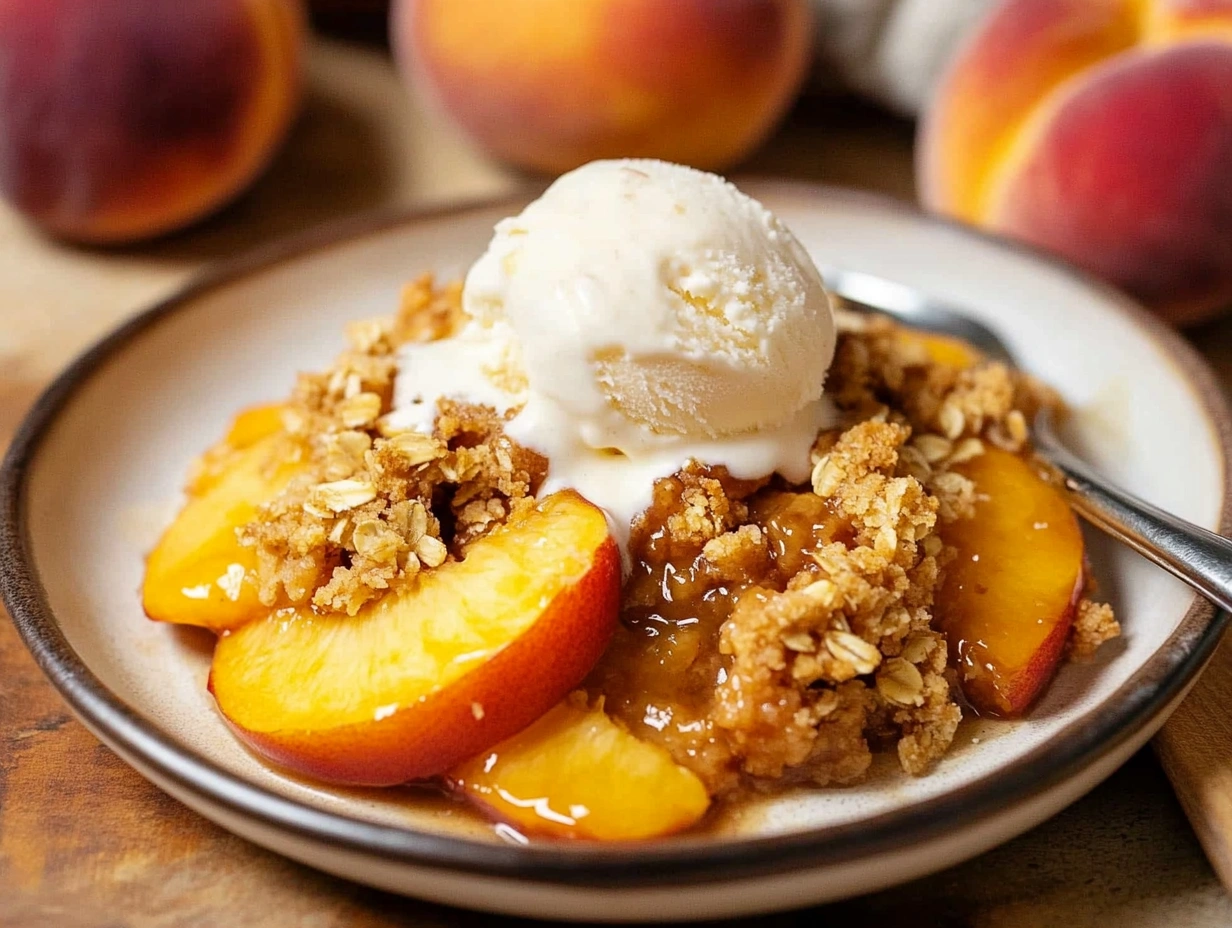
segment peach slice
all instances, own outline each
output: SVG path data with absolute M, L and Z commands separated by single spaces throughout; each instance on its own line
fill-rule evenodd
M 1084 582 L 1084 544 L 1077 521 L 1062 491 L 1041 477 L 1030 463 L 1010 453 L 992 448 L 955 469 L 974 481 L 979 498 L 973 518 L 956 521 L 943 529 L 943 540 L 957 548 L 957 558 L 948 567 L 936 600 L 936 614 L 954 649 L 964 692 L 975 708 L 982 713 L 1011 716 L 1023 713 L 1051 678 L 1063 652 Z
M 283 430 L 283 416 L 286 406 L 277 403 L 257 406 L 241 411 L 234 419 L 223 442 L 229 447 L 238 450 L 250 447 L 260 440 Z
M 282 609 L 219 640 L 209 683 L 219 708 L 243 740 L 268 759 L 320 780 L 372 786 L 390 785 L 441 773 L 523 729 L 546 712 L 579 683 L 605 650 L 617 620 L 621 579 L 620 556 L 602 511 L 571 491 L 563 491 L 472 545 L 463 561 L 449 562 L 366 607 L 355 616 L 317 615 L 306 609 Z
M 284 404 L 270 404 L 252 407 L 241 411 L 233 419 L 223 440 L 209 449 L 199 458 L 186 488 L 187 495 L 191 497 L 201 495 L 235 464 L 242 457 L 241 453 L 266 438 L 284 430 L 283 419 L 285 408 Z
M 239 544 L 236 530 L 256 518 L 259 505 L 276 497 L 305 466 L 282 431 L 277 407 L 261 407 L 239 415 L 223 445 L 206 456 L 204 470 L 190 488 L 188 500 L 148 557 L 142 593 L 144 610 L 151 619 L 179 624 L 197 625 L 218 632 L 232 629 L 269 612 L 260 602 L 251 576 L 256 568 L 256 552 Z
M 981 361 L 983 356 L 967 342 L 954 337 L 904 328 L 897 330 L 896 336 L 903 345 L 924 350 L 930 362 L 960 369 L 970 368 Z
M 637 840 L 670 834 L 696 823 L 710 806 L 706 788 L 694 773 L 674 762 L 665 748 L 641 741 L 608 717 L 600 706 L 589 707 L 585 693 L 575 693 L 522 732 L 455 768 L 447 777 L 452 787 L 484 810 L 528 833 L 559 837 L 605 840 Z

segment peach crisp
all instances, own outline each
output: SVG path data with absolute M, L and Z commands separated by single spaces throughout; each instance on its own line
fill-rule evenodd
M 302 375 L 288 402 L 242 413 L 227 438 L 203 457 L 182 512 L 150 557 L 143 597 L 150 617 L 220 631 L 209 686 L 225 719 L 252 750 L 289 770 L 328 782 L 377 786 L 432 778 L 490 815 L 533 835 L 609 840 L 646 839 L 697 826 L 711 808 L 755 791 L 850 784 L 865 778 L 876 752 L 892 751 L 906 774 L 925 775 L 947 754 L 965 710 L 1010 717 L 1026 713 L 1066 655 L 1084 659 L 1120 631 L 1109 608 L 1087 600 L 1083 541 L 1064 494 L 1032 459 L 1027 423 L 1041 405 L 1059 404 L 1051 390 L 962 344 L 903 329 L 885 319 L 824 308 L 823 324 L 799 321 L 801 337 L 831 340 L 823 406 L 809 395 L 753 437 L 720 424 L 753 408 L 701 410 L 708 436 L 673 432 L 688 410 L 644 402 L 637 390 L 662 371 L 654 365 L 605 385 L 601 366 L 640 364 L 634 356 L 589 356 L 621 417 L 655 419 L 642 434 L 613 418 L 591 451 L 559 432 L 547 443 L 524 420 L 569 428 L 568 397 L 551 399 L 509 295 L 504 316 L 483 322 L 459 284 L 438 286 L 427 275 L 407 286 L 397 315 L 350 326 L 350 346 L 326 372 Z M 780 266 L 777 300 L 828 299 Z M 472 362 L 490 381 L 465 393 L 458 369 Z M 691 266 L 689 308 L 710 299 Z M 521 253 L 500 267 L 534 267 L 535 256 Z M 429 374 L 452 386 L 427 393 Z M 468 345 L 463 362 L 445 352 Z

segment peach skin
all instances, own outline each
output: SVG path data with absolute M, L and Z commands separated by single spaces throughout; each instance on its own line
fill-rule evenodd
M 661 158 L 717 171 L 741 159 L 764 138 L 789 105 L 806 71 L 811 39 L 811 20 L 808 0 L 671 0 L 438 0 L 396 0 L 390 30 L 403 74 L 428 88 L 439 104 L 472 139 L 494 155 L 520 166 L 549 173 L 564 172 L 590 160 L 624 156 Z
M 971 38 L 940 84 L 924 120 L 918 144 L 919 189 L 926 207 L 1049 250 L 1127 290 L 1177 324 L 1196 322 L 1232 305 L 1232 108 L 1232 0 L 1006 0 Z
M 1038 475 L 1031 464 L 1008 452 L 989 447 L 984 453 L 954 469 L 975 482 L 978 499 L 975 515 L 943 527 L 942 539 L 957 549 L 936 599 L 936 618 L 949 639 L 965 695 L 978 711 L 1014 717 L 1025 711 L 1051 679 L 1063 653 L 1084 583 L 1084 542 L 1076 519 L 1063 493 Z
M 602 511 L 571 491 L 563 491 L 471 545 L 464 560 L 449 562 L 350 616 L 319 615 L 306 608 L 280 610 L 222 637 L 216 646 L 209 684 L 220 710 L 241 739 L 266 758 L 319 780 L 379 787 L 440 774 L 523 729 L 553 707 L 581 681 L 604 651 L 617 621 L 621 577 L 620 556 Z
M 298 107 L 304 13 L 297 0 L 0 0 L 0 195 L 51 234 L 88 243 L 120 243 L 161 234 L 183 226 L 215 210 L 245 188 L 264 167 L 283 138 Z

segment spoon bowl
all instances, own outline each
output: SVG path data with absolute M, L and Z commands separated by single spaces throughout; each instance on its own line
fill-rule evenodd
M 1119 488 L 1064 447 L 1053 427 L 1052 414 L 1046 407 L 1037 414 L 1032 429 L 1036 452 L 1062 473 L 1075 510 L 1096 527 L 1182 580 L 1212 603 L 1232 611 L 1232 541 L 1178 517 Z M 989 359 L 1017 368 L 1013 354 L 993 329 L 951 306 L 912 287 L 863 272 L 837 268 L 823 268 L 822 274 L 828 288 L 856 311 L 878 313 L 915 328 L 959 338 L 979 349 Z

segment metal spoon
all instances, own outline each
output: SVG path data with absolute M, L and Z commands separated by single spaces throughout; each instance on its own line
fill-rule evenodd
M 1040 411 L 1032 426 L 1035 450 L 1063 473 L 1075 509 L 1092 524 L 1166 570 L 1225 610 L 1232 610 L 1232 541 L 1173 515 L 1115 486 L 1063 447 L 1055 433 L 1049 411 Z M 862 272 L 822 268 L 826 286 L 855 309 L 883 314 L 910 326 L 964 339 L 993 359 L 1017 367 L 1011 352 L 991 329 L 959 311 L 912 288 Z

